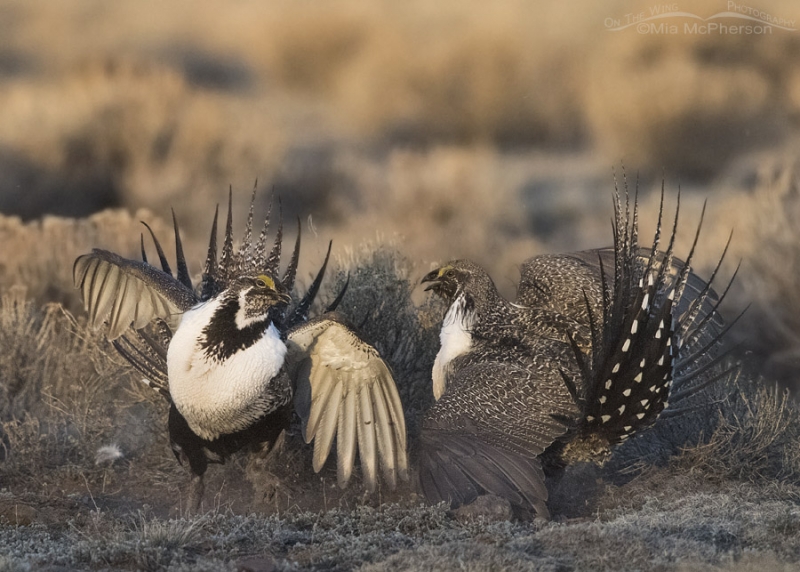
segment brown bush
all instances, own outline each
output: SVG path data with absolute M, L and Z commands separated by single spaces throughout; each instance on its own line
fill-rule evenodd
M 590 55 L 591 61 L 583 93 L 588 122 L 595 143 L 611 157 L 625 156 L 626 161 L 652 174 L 665 168 L 695 179 L 706 180 L 720 172 L 728 162 L 742 152 L 775 144 L 789 133 L 788 119 L 797 113 L 796 103 L 792 103 L 792 78 L 797 74 L 796 59 L 788 55 L 800 53 L 800 42 L 794 34 L 780 30 L 761 36 L 713 34 L 639 34 L 633 28 L 609 33 Z M 705 17 L 719 11 L 718 2 L 705 2 L 692 5 L 691 12 Z M 664 21 L 682 27 L 686 20 L 674 19 Z M 641 3 L 641 9 L 647 12 L 647 5 Z
M 186 220 L 193 221 L 213 209 L 212 189 L 215 194 L 228 186 L 233 171 L 242 170 L 249 187 L 260 171 L 273 164 L 281 141 L 269 127 L 270 118 L 246 116 L 250 114 L 191 88 L 176 71 L 162 65 L 135 60 L 102 57 L 76 64 L 55 77 L 21 80 L 0 91 L 0 116 L 6 126 L 0 138 L 0 161 L 9 165 L 2 174 L 5 192 L 0 197 L 0 210 L 28 218 L 47 213 L 70 215 L 84 215 L 107 206 L 149 206 L 166 211 L 170 205 L 182 204 Z M 235 138 L 224 133 L 237 125 L 242 128 Z

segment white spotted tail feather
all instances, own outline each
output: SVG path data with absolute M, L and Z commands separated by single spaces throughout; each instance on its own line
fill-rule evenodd
M 338 485 L 343 488 L 352 475 L 357 442 L 365 486 L 370 491 L 374 491 L 377 483 L 377 469 L 380 464 L 385 482 L 394 490 L 398 479 L 408 480 L 406 431 L 402 406 L 391 372 L 373 347 L 358 337 L 337 313 L 329 313 L 292 329 L 288 338 L 289 353 L 309 357 L 297 359 L 295 407 L 303 422 L 305 440 L 309 443 L 314 440 L 313 468 L 317 473 L 327 460 L 335 436 L 337 443 L 337 465 Z
M 638 202 L 635 196 L 632 213 L 626 183 L 624 212 L 617 191 L 615 197 L 614 242 L 614 283 L 609 285 L 600 253 L 598 257 L 603 286 L 602 323 L 598 324 L 587 300 L 592 322 L 593 356 L 585 359 L 573 341 L 575 355 L 589 390 L 584 398 L 579 397 L 574 383 L 565 376 L 565 381 L 574 399 L 582 404 L 585 414 L 578 431 L 585 435 L 598 434 L 612 444 L 622 441 L 655 422 L 664 410 L 732 372 L 737 366 L 709 375 L 704 375 L 726 357 L 727 353 L 709 354 L 708 350 L 716 346 L 733 323 L 720 331 L 715 320 L 720 301 L 710 287 L 716 272 L 689 303 L 682 300 L 688 281 L 700 281 L 691 274 L 691 262 L 702 223 L 702 216 L 686 263 L 674 259 L 674 245 L 678 221 L 680 196 L 670 239 L 665 251 L 659 251 L 664 195 L 663 184 L 657 228 L 652 247 L 645 256 L 638 245 Z M 704 340 L 704 346 L 688 356 L 679 356 L 679 350 L 690 337 Z M 669 412 L 683 412 L 674 406 Z M 723 251 L 717 270 L 725 255 Z

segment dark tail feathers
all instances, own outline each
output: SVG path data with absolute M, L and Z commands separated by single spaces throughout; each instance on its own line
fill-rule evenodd
M 609 277 L 604 267 L 602 256 L 598 253 L 600 276 L 603 286 L 602 316 L 592 316 L 592 345 L 594 349 L 590 364 L 576 348 L 575 352 L 588 392 L 583 401 L 585 416 L 578 433 L 599 435 L 612 444 L 625 440 L 636 432 L 654 423 L 665 409 L 672 415 L 681 410 L 674 406 L 711 384 L 729 375 L 737 366 L 726 368 L 723 364 L 727 355 L 718 351 L 723 337 L 730 327 L 722 328 L 717 309 L 724 296 L 718 297 L 711 286 L 717 270 L 707 284 L 691 273 L 691 264 L 702 224 L 702 215 L 687 259 L 683 264 L 673 256 L 679 215 L 680 195 L 666 251 L 659 250 L 662 228 L 664 189 L 662 183 L 661 202 L 656 233 L 649 252 L 638 245 L 638 200 L 635 192 L 632 209 L 626 181 L 624 206 L 617 189 L 615 193 L 614 244 L 614 277 Z M 684 300 L 688 283 L 693 298 Z M 717 269 L 726 255 L 723 251 Z M 587 299 L 590 316 L 592 306 Z

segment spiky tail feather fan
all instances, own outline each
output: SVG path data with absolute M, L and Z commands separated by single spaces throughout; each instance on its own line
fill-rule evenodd
M 581 397 L 573 380 L 564 375 L 568 390 L 586 413 L 576 430 L 579 438 L 600 437 L 611 445 L 619 443 L 652 424 L 660 417 L 669 418 L 691 411 L 698 406 L 684 405 L 705 388 L 736 373 L 739 366 L 726 364 L 729 352 L 720 350 L 722 339 L 738 318 L 726 327 L 722 326 L 718 309 L 736 274 L 719 298 L 711 287 L 727 251 L 726 246 L 709 281 L 705 284 L 690 271 L 702 224 L 702 215 L 689 253 L 684 263 L 673 257 L 680 210 L 680 195 L 666 251 L 659 250 L 664 207 L 664 187 L 663 182 L 657 227 L 651 249 L 640 249 L 638 242 L 638 187 L 634 194 L 632 210 L 627 182 L 624 178 L 624 207 L 615 181 L 614 210 L 614 266 L 613 281 L 609 280 L 600 251 L 598 257 L 603 293 L 602 316 L 594 316 L 587 298 L 587 306 L 591 320 L 593 354 L 589 359 L 573 344 L 587 395 Z

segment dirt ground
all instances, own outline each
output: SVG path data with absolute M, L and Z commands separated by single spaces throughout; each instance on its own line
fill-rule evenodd
M 800 9 L 791 1 L 763 0 L 734 8 L 715 0 L 676 7 L 636 0 L 542 5 L 531 1 L 281 2 L 203 0 L 186 3 L 1 0 L 0 5 L 0 570 L 186 569 L 191 570 L 800 570 L 800 294 L 800 151 Z M 707 200 L 694 270 L 708 277 L 733 232 L 720 283 L 740 269 L 722 308 L 727 318 L 749 308 L 730 336 L 745 367 L 738 381 L 728 380 L 712 404 L 679 421 L 666 421 L 617 450 L 607 467 L 576 466 L 551 489 L 552 522 L 514 522 L 502 501 L 489 498 L 465 512 L 424 505 L 412 482 L 366 495 L 358 480 L 341 492 L 331 466 L 314 475 L 309 451 L 294 430 L 280 451 L 267 458 L 245 453 L 209 470 L 203 513 L 190 516 L 185 510 L 188 476 L 167 447 L 165 404 L 144 385 L 99 332 L 89 330 L 71 278 L 73 259 L 97 246 L 136 258 L 143 221 L 151 225 L 172 258 L 170 207 L 180 222 L 191 273 L 199 274 L 213 211 L 233 187 L 235 222 L 243 221 L 251 189 L 257 179 L 257 217 L 280 199 L 289 242 L 298 218 L 304 235 L 299 288 L 306 288 L 333 238 L 333 261 L 322 297 L 329 300 L 349 272 L 352 281 L 343 309 L 393 366 L 408 421 L 411 461 L 420 414 L 432 403 L 430 379 L 442 309 L 419 289 L 419 278 L 442 261 L 466 257 L 487 268 L 503 294 L 513 296 L 520 263 L 530 255 L 608 246 L 614 181 L 640 186 L 642 236 L 652 236 L 662 180 L 670 211 L 682 196 L 677 252 L 686 253 Z M 783 27 L 742 34 L 686 32 L 685 24 L 702 21 L 744 26 L 747 8 Z

